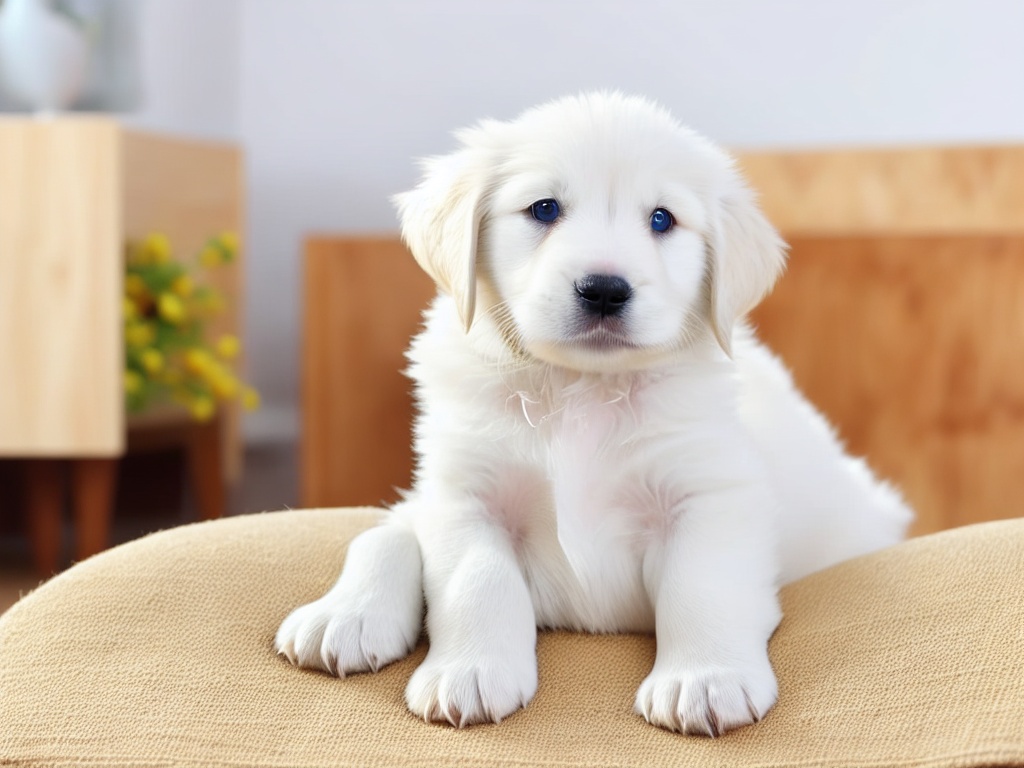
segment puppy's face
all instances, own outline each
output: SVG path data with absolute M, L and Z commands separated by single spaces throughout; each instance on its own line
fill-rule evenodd
M 600 120 L 582 110 L 565 114 L 540 112 L 529 115 L 509 131 L 514 150 L 504 159 L 484 213 L 478 255 L 482 277 L 490 281 L 514 329 L 516 342 L 530 355 L 554 364 L 582 370 L 614 370 L 640 367 L 687 342 L 699 328 L 708 306 L 705 284 L 708 225 L 707 191 L 714 185 L 715 166 L 660 122 L 630 121 L 627 115 L 604 114 Z
M 400 198 L 404 234 L 418 261 L 457 302 L 468 326 L 476 309 L 493 317 L 508 344 L 530 357 L 577 370 L 616 371 L 647 368 L 712 331 L 728 352 L 732 323 L 768 290 L 783 261 L 780 243 L 737 176 L 727 156 L 644 101 L 611 95 L 593 95 L 556 102 L 530 111 L 512 123 L 487 122 L 462 134 L 463 151 L 431 162 L 422 186 Z

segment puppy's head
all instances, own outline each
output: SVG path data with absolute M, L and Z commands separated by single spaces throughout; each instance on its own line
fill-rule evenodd
M 424 179 L 414 191 L 397 196 L 404 238 L 420 265 L 455 302 L 467 331 L 477 316 L 488 314 L 518 351 L 553 364 L 581 370 L 628 370 L 650 366 L 710 333 L 729 354 L 733 325 L 768 292 L 784 265 L 784 246 L 726 154 L 673 120 L 666 112 L 646 101 L 614 94 L 592 94 L 556 101 L 528 111 L 512 122 L 486 121 L 457 135 L 462 146 L 455 153 L 426 161 Z

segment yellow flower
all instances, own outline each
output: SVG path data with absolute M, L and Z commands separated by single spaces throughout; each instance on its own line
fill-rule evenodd
M 124 385 L 126 393 L 130 395 L 134 395 L 140 393 L 144 386 L 144 380 L 141 374 L 136 371 L 130 369 L 125 371 L 124 376 Z
M 185 366 L 188 371 L 194 374 L 202 374 L 208 369 L 213 361 L 207 351 L 198 347 L 194 347 L 187 350 L 184 357 Z
M 237 252 L 239 245 L 239 238 L 237 233 L 232 231 L 224 231 L 219 236 L 219 240 L 226 250 L 233 254 Z
M 168 237 L 162 233 L 152 233 L 143 240 L 140 250 L 140 260 L 143 263 L 164 264 L 171 260 L 171 245 Z
M 158 302 L 158 308 L 160 316 L 169 323 L 175 324 L 179 324 L 186 319 L 186 309 L 180 298 L 174 294 L 165 292 L 160 295 Z
M 155 340 L 155 330 L 151 324 L 143 322 L 130 322 L 125 329 L 125 338 L 128 345 L 134 348 L 139 348 L 151 345 Z
M 194 285 L 190 276 L 186 274 L 182 274 L 173 281 L 171 285 L 171 291 L 182 298 L 188 298 L 192 293 L 194 289 Z
M 242 393 L 242 403 L 245 410 L 250 411 L 257 410 L 260 406 L 260 397 L 258 392 L 252 387 L 246 387 Z
M 207 244 L 202 250 L 199 257 L 201 264 L 207 268 L 215 267 L 222 263 L 222 254 L 221 250 L 212 244 Z
M 137 274 L 130 274 L 125 277 L 125 292 L 128 297 L 137 301 L 145 299 L 148 295 L 148 288 L 145 282 L 141 276 Z
M 149 374 L 155 374 L 162 370 L 164 366 L 164 356 L 160 351 L 154 348 L 150 348 L 143 351 L 140 357 L 141 362 L 143 366 Z
M 215 411 L 215 404 L 211 398 L 201 395 L 193 398 L 189 405 L 189 409 L 193 417 L 199 421 L 207 421 L 212 417 Z
M 226 360 L 233 360 L 238 356 L 241 350 L 241 343 L 237 336 L 230 334 L 225 334 L 220 337 L 216 343 L 216 350 L 218 355 Z
M 125 297 L 123 300 L 123 316 L 125 320 L 135 320 L 139 315 L 139 310 L 137 305 L 131 298 Z
M 216 360 L 211 356 L 209 352 L 203 352 L 206 356 L 202 369 L 199 373 L 205 382 L 211 386 L 229 372 Z
M 215 395 L 222 400 L 229 400 L 234 398 L 238 393 L 240 384 L 237 379 L 229 373 L 221 372 L 212 378 L 211 385 Z

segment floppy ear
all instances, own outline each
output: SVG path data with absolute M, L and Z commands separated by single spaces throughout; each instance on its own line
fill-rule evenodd
M 454 299 L 460 319 L 468 332 L 473 320 L 476 300 L 476 259 L 484 183 L 470 150 L 463 150 L 450 155 L 427 159 L 423 164 L 424 176 L 417 188 L 393 197 L 399 211 L 403 239 L 418 263 L 443 291 Z
M 786 245 L 758 207 L 754 193 L 739 181 L 721 200 L 709 267 L 711 322 L 714 334 L 720 346 L 730 357 L 733 327 L 738 320 L 755 307 L 770 290 L 784 268 L 786 256 Z

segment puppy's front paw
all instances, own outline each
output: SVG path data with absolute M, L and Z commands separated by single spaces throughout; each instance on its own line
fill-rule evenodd
M 635 711 L 652 724 L 674 731 L 697 735 L 719 736 L 729 730 L 760 721 L 777 699 L 777 682 L 767 658 L 761 663 L 732 668 L 722 667 L 674 667 L 667 664 L 661 667 L 656 663 L 654 669 L 641 685 L 636 696 Z
M 506 657 L 491 656 L 472 658 L 446 658 L 429 654 L 411 678 L 406 690 L 407 705 L 412 712 L 428 721 L 447 722 L 458 727 L 485 722 L 497 722 L 526 705 L 535 695 L 537 688 L 537 671 L 536 658 L 531 654 L 517 662 Z
M 422 623 L 416 611 L 388 610 L 387 606 L 371 606 L 352 604 L 330 593 L 319 600 L 296 609 L 282 622 L 275 639 L 275 649 L 298 666 L 319 669 L 340 677 L 357 672 L 376 671 L 392 662 L 405 657 L 414 648 Z

